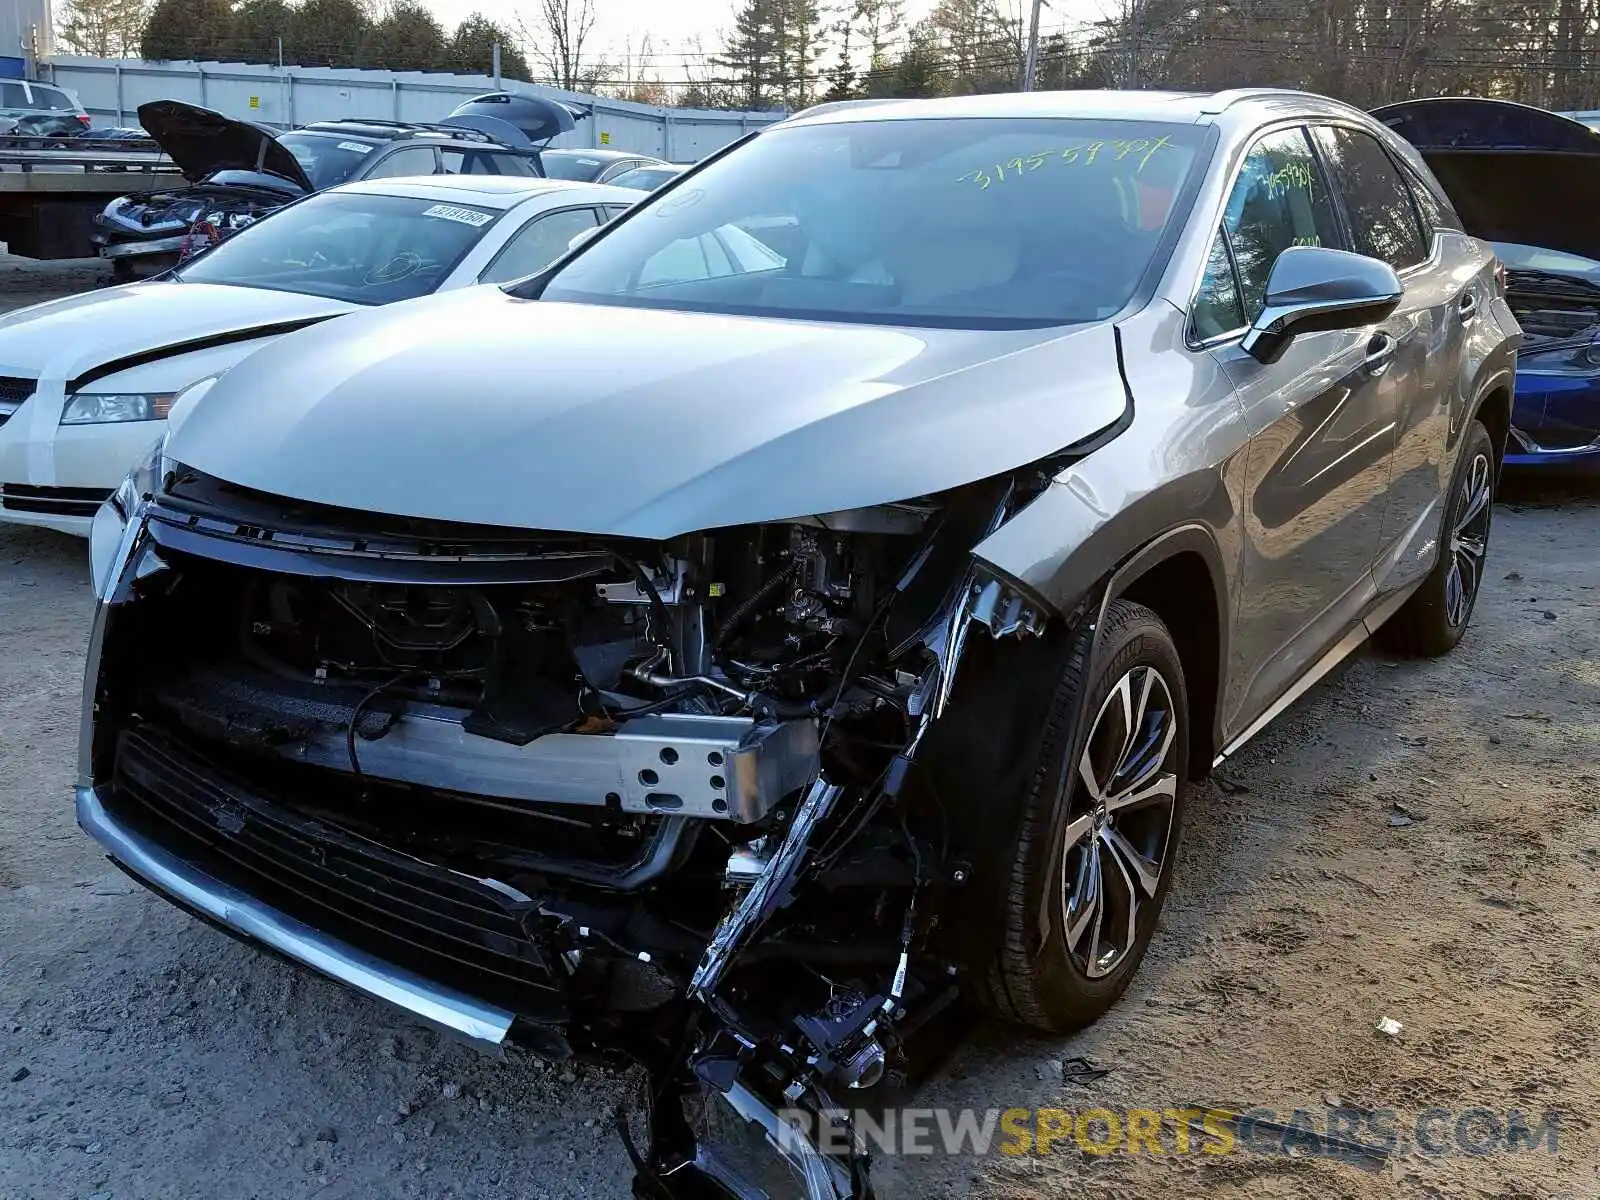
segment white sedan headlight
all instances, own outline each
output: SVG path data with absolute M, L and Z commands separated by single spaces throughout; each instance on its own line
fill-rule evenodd
M 111 577 L 125 541 L 138 527 L 151 497 L 159 491 L 167 468 L 165 456 L 166 440 L 164 436 L 154 445 L 149 453 L 130 473 L 96 513 L 89 531 L 91 578 L 97 597 L 104 599 L 116 582 Z
M 169 466 L 165 456 L 167 441 L 171 431 L 195 402 L 207 392 L 220 377 L 220 373 L 197 380 L 175 393 L 162 396 L 168 402 L 162 409 L 162 417 L 176 407 L 179 419 L 170 422 L 167 431 L 154 445 L 145 459 L 136 465 L 111 496 L 98 510 L 91 525 L 90 538 L 91 577 L 97 596 L 103 599 L 115 582 L 110 577 L 125 541 L 135 533 L 151 497 L 159 491 Z
M 161 420 L 166 418 L 176 395 L 170 392 L 147 394 L 104 393 L 76 393 L 69 400 L 62 413 L 60 425 L 84 425 Z

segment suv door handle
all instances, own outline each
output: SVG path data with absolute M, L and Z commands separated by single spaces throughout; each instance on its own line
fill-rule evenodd
M 1368 344 L 1364 364 L 1367 373 L 1374 377 L 1382 375 L 1390 366 L 1398 345 L 1396 339 L 1387 333 L 1380 332 L 1373 335 Z
M 1478 308 L 1478 300 L 1476 294 L 1470 290 L 1462 294 L 1458 302 L 1458 313 L 1463 324 L 1469 323 L 1476 315 Z

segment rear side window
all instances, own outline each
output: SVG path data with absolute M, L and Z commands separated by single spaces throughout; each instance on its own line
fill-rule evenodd
M 509 175 L 522 177 L 535 176 L 538 172 L 531 158 L 508 153 L 480 150 L 440 149 L 443 174 L 472 174 Z
M 1314 131 L 1334 184 L 1344 200 L 1355 246 L 1359 252 L 1386 262 L 1399 271 L 1418 264 L 1427 258 L 1432 239 L 1423 235 L 1412 200 L 1411 191 L 1399 169 L 1377 140 L 1364 133 L 1344 128 L 1319 127 Z
M 1413 196 L 1424 227 L 1425 236 L 1439 230 L 1451 230 L 1460 231 L 1462 227 L 1459 217 L 1447 203 L 1440 198 L 1437 192 L 1410 169 L 1405 169 L 1403 173 L 1411 187 Z
M 32 94 L 34 106 L 52 111 L 77 112 L 76 106 L 64 92 L 51 87 L 30 83 L 29 88 Z
M 555 153 L 546 153 L 540 157 L 547 178 L 587 182 L 594 181 L 604 169 L 604 164 L 600 159 L 579 155 L 571 155 Z
M 363 178 L 375 179 L 436 174 L 435 148 L 431 146 L 413 146 L 401 149 L 381 158 Z
M 11 109 L 23 109 L 31 107 L 25 88 L 20 82 L 2 82 L 0 86 L 0 107 Z
M 1279 254 L 1293 246 L 1341 246 L 1341 238 L 1332 200 L 1303 129 L 1299 128 L 1266 135 L 1248 153 L 1225 209 L 1223 226 L 1236 277 L 1237 296 L 1232 299 L 1217 295 L 1216 288 L 1226 280 L 1217 251 L 1213 250 L 1211 269 L 1206 273 L 1213 290 L 1202 290 L 1202 301 L 1216 302 L 1221 313 L 1234 304 L 1242 308 L 1244 317 L 1229 328 L 1252 322 L 1263 308 L 1268 279 Z

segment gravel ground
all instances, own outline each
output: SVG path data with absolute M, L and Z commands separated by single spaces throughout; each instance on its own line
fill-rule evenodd
M 885 1196 L 1379 1197 L 1600 1197 L 1600 1159 L 1592 1105 L 1600 1093 L 1600 917 L 1600 490 L 1516 492 L 1497 510 L 1489 581 L 1467 640 L 1450 659 L 1415 664 L 1364 654 L 1319 688 L 1199 791 L 1164 928 L 1130 993 L 1100 1025 L 1074 1038 L 1042 1042 L 980 1026 L 916 1103 L 971 1107 L 1172 1108 L 1195 1102 L 1276 1108 L 1396 1108 L 1404 1125 L 1428 1107 L 1558 1113 L 1558 1153 L 1397 1155 L 1373 1173 L 1330 1162 L 1250 1156 L 1085 1154 L 1065 1141 L 1047 1155 L 898 1158 L 879 1171 Z M 346 1197 L 626 1197 L 629 1171 L 608 1115 L 632 1087 L 627 1077 L 519 1058 L 498 1062 L 411 1026 L 382 1007 L 246 949 L 143 892 L 105 862 L 73 824 L 70 797 L 84 636 L 91 604 L 82 542 L 0 525 L 0 1200 Z M 96 267 L 0 263 L 0 293 L 13 305 L 100 281 Z M 1085 1085 L 1062 1080 L 1061 1062 L 1080 1055 L 1110 1073 Z M 1385 1015 L 1404 1023 L 1398 1038 L 1374 1032 Z

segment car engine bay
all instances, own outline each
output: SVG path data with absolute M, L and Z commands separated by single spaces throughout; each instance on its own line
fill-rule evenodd
M 985 816 L 970 797 L 938 794 L 917 769 L 975 625 L 993 641 L 1041 636 L 1044 619 L 1024 596 L 976 569 L 970 550 L 1049 476 L 1028 471 L 913 502 L 693 535 L 662 543 L 440 525 L 280 501 L 178 467 L 154 505 L 106 629 L 93 741 L 96 771 L 123 818 L 189 861 L 337 937 L 516 1013 L 510 1040 L 548 1055 L 620 1057 L 648 1068 L 648 1145 L 630 1146 L 643 1194 L 678 1195 L 687 1175 L 726 1172 L 708 1143 L 708 1111 L 731 1104 L 819 1195 L 868 1196 L 864 1157 L 819 1156 L 783 1130 L 779 1112 L 837 1110 L 910 1083 L 924 1067 L 913 1035 L 959 1012 L 965 923 L 948 899 L 968 886 Z
M 1563 274 L 1536 270 L 1509 269 L 1506 273 L 1508 303 L 1524 330 L 1523 352 L 1542 352 L 1572 344 L 1586 349 L 1600 334 L 1600 288 L 1583 279 Z M 1600 370 L 1600 350 L 1590 362 Z
M 205 228 L 219 241 L 291 201 L 300 192 L 293 184 L 255 173 L 234 171 L 223 173 L 273 181 L 271 186 L 252 186 L 246 182 L 207 181 L 174 190 L 133 194 L 115 200 L 93 218 L 100 243 L 110 245 L 167 238 Z

